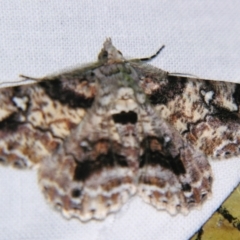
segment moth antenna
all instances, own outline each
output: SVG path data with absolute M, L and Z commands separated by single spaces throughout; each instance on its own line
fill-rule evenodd
M 153 59 L 159 55 L 161 51 L 165 48 L 165 45 L 162 45 L 158 51 L 154 54 L 148 57 L 138 59 L 141 61 L 149 61 Z
M 5 82 L 0 83 L 0 87 L 2 85 L 10 84 L 14 86 L 16 84 L 24 83 L 28 80 L 39 81 L 42 79 L 28 77 L 23 75 L 19 75 L 19 77 L 25 78 L 17 81 L 13 81 Z
M 24 80 L 28 80 L 41 81 L 42 79 L 41 78 L 37 78 L 31 77 L 24 75 L 20 74 L 19 77 L 24 78 Z M 23 81 L 22 79 L 21 81 Z

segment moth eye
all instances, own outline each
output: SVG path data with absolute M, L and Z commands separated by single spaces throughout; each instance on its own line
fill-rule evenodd
M 108 56 L 108 52 L 107 51 L 103 51 L 102 56 L 103 58 L 107 58 Z
M 108 52 L 105 50 L 103 50 L 99 53 L 98 58 L 100 61 L 105 60 L 108 58 Z

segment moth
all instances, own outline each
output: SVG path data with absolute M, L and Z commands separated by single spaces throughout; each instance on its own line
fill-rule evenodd
M 145 201 L 159 210 L 166 210 L 173 215 L 179 213 L 187 214 L 191 208 L 198 207 L 210 196 L 213 177 L 208 158 L 219 159 L 240 155 L 240 116 L 239 112 L 240 98 L 240 85 L 232 83 L 204 80 L 188 76 L 172 74 L 147 64 L 146 62 L 156 56 L 161 49 L 153 57 L 138 59 L 126 59 L 113 45 L 110 38 L 105 41 L 96 62 L 71 70 L 37 79 L 31 84 L 0 89 L 0 162 L 4 165 L 9 165 L 24 169 L 34 167 L 38 169 L 38 180 L 43 193 L 50 204 L 68 218 L 76 217 L 83 221 L 94 219 L 103 220 L 108 214 L 118 211 L 127 200 L 134 195 L 138 195 Z

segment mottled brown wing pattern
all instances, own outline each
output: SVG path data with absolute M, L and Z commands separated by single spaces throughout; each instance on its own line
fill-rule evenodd
M 187 141 L 211 158 L 222 159 L 234 156 L 239 156 L 240 152 L 240 112 L 239 108 L 240 104 L 240 84 L 226 82 L 205 80 L 179 76 L 169 74 L 163 81 L 145 76 L 142 78 L 141 85 L 144 91 L 147 95 L 155 110 L 161 118 L 165 119 L 178 130 Z
M 163 119 L 157 115 L 139 84 L 140 79 L 143 69 L 137 70 L 129 63 L 124 61 L 118 51 L 107 40 L 98 60 L 103 62 L 102 55 L 106 58 L 104 64 L 91 71 L 96 83 L 96 96 L 92 106 L 87 112 L 78 126 L 64 142 L 63 147 L 59 149 L 40 166 L 39 177 L 40 184 L 46 197 L 51 204 L 58 207 L 66 217 L 77 217 L 84 222 L 91 219 L 103 219 L 106 215 L 119 209 L 128 198 L 137 193 L 147 202 L 159 209 L 166 209 L 174 215 L 178 212 L 187 213 L 191 207 L 198 206 L 211 195 L 212 173 L 206 157 L 195 149 L 182 138 L 180 134 Z M 166 72 L 160 71 L 159 77 L 165 76 Z
M 0 112 L 0 146 L 1 162 L 19 166 L 39 166 L 38 176 L 40 186 L 50 204 L 61 211 L 67 218 L 76 217 L 83 221 L 105 218 L 108 214 L 117 211 L 133 195 L 138 194 L 148 203 L 159 209 L 166 209 L 170 214 L 186 213 L 193 207 L 198 207 L 211 195 L 212 173 L 206 155 L 211 156 L 233 155 L 239 153 L 239 115 L 238 111 L 239 101 L 239 85 L 234 85 L 173 76 L 164 71 L 146 64 L 140 60 L 126 60 L 112 44 L 111 39 L 107 39 L 98 57 L 98 61 L 92 65 L 37 80 L 36 84 L 12 88 L 2 89 L 0 95 L 3 106 Z M 213 149 L 209 153 L 209 141 Z
M 129 102 L 134 103 L 131 98 L 133 92 L 130 87 L 121 91 L 117 88 L 118 82 L 122 78 L 117 74 L 111 73 L 110 71 L 116 72 L 116 66 L 112 69 L 108 69 L 108 75 L 103 83 L 98 83 L 96 98 L 91 109 L 89 109 L 79 125 L 65 141 L 63 147 L 56 151 L 54 155 L 44 161 L 39 170 L 39 181 L 45 195 L 49 202 L 54 206 L 59 208 L 66 217 L 76 217 L 83 221 L 87 221 L 93 218 L 97 219 L 101 219 L 105 218 L 107 214 L 117 211 L 130 197 L 136 193 L 136 182 L 138 163 L 137 164 L 138 151 L 137 147 L 131 145 L 135 138 L 130 139 L 133 130 L 136 132 L 136 118 L 122 115 L 121 110 L 128 110 L 124 107 L 134 107 Z M 93 72 L 96 77 L 96 81 L 106 69 L 98 69 Z M 123 95 L 126 100 L 126 106 L 122 106 L 121 99 Z M 127 121 L 127 125 L 121 124 L 124 117 Z M 119 106 L 114 103 L 119 101 Z M 123 136 L 128 133 L 127 137 Z M 120 109 L 114 109 L 115 107 Z
M 212 175 L 211 168 L 205 156 L 200 153 L 190 145 L 183 142 L 178 134 L 166 143 L 166 140 L 162 139 L 162 140 L 152 137 L 147 138 L 144 143 L 144 152 L 141 157 L 138 193 L 146 202 L 151 204 L 160 210 L 166 209 L 171 214 L 181 213 L 186 214 L 194 207 L 200 207 L 203 202 L 211 195 Z M 177 146 L 178 152 L 171 151 L 171 145 L 174 144 L 177 139 L 180 146 Z
M 34 166 L 47 156 L 51 155 L 63 140 L 70 132 L 81 120 L 85 113 L 86 109 L 90 108 L 95 95 L 95 88 L 94 84 L 90 84 L 86 76 L 80 75 L 75 79 L 67 79 L 65 75 L 43 79 L 35 84 L 12 87 L 0 89 L 0 99 L 1 103 L 0 118 L 0 161 L 4 164 L 9 164 L 21 168 Z M 66 86 L 66 80 L 68 83 Z

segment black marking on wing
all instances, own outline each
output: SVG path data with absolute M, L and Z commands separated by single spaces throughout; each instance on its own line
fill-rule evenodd
M 238 106 L 239 108 L 240 102 L 240 84 L 236 84 L 236 88 L 234 93 L 233 96 L 236 102 L 236 103 Z
M 152 150 L 150 145 L 152 140 L 157 140 L 159 144 L 159 146 L 163 146 L 162 140 L 156 137 L 148 137 L 148 138 L 144 140 L 142 145 L 145 146 L 145 150 L 143 154 L 140 158 L 140 168 L 144 167 L 146 165 L 159 165 L 174 172 L 175 175 L 185 174 L 186 172 L 185 168 L 180 158 L 180 154 L 175 157 L 171 156 L 170 152 L 168 152 L 167 146 L 164 146 L 164 150 L 153 149 Z
M 190 184 L 188 183 L 182 183 L 182 190 L 186 192 L 190 192 L 191 190 L 192 189 Z
M 80 189 L 74 188 L 76 189 L 73 189 L 71 193 L 73 198 L 77 198 L 81 196 L 82 193 Z
M 72 90 L 64 88 L 62 83 L 60 80 L 56 79 L 57 80 L 44 81 L 40 82 L 39 85 L 41 87 L 45 90 L 46 94 L 50 96 L 51 98 L 69 106 L 72 108 L 90 108 L 94 100 L 94 98 L 88 98 L 84 96 L 84 95 Z
M 222 108 L 218 106 L 216 107 L 215 105 L 216 109 L 216 113 L 215 113 L 211 115 L 216 117 L 223 122 L 227 122 L 226 123 L 230 121 L 239 122 L 240 124 L 240 119 L 238 115 L 237 114 L 237 113 L 229 111 L 228 109 Z
M 88 159 L 82 162 L 80 162 L 76 161 L 77 165 L 75 170 L 73 179 L 76 181 L 84 181 L 88 179 L 91 175 L 101 172 L 103 169 L 117 167 L 115 166 L 128 167 L 128 165 L 127 161 L 125 157 L 115 153 L 113 153 L 110 149 L 107 154 L 102 154 L 98 156 L 96 160 Z
M 0 122 L 0 130 L 9 131 L 14 132 L 18 130 L 19 125 L 24 124 L 20 122 L 19 122 L 18 118 L 18 114 L 17 113 L 13 113 L 1 121 Z
M 186 77 L 168 76 L 168 83 L 159 87 L 157 90 L 153 91 L 153 93 L 149 95 L 148 96 L 149 99 L 151 103 L 155 105 L 158 104 L 165 104 L 169 101 L 173 99 L 178 95 L 180 95 L 184 92 L 185 86 L 187 79 Z
M 136 123 L 138 119 L 137 114 L 133 111 L 131 111 L 127 112 L 123 111 L 118 114 L 113 114 L 112 117 L 115 123 L 119 123 L 123 125 L 128 124 L 126 123 L 136 124 Z

